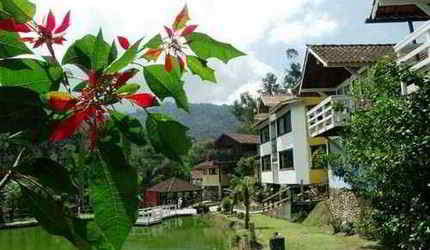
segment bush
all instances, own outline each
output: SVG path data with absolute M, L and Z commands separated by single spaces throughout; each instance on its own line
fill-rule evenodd
M 233 204 L 232 200 L 228 197 L 225 197 L 222 201 L 221 205 L 224 212 L 231 212 L 231 211 Z
M 429 193 L 430 167 L 430 84 L 429 79 L 414 72 L 397 67 L 394 62 L 381 62 L 370 69 L 367 75 L 354 84 L 354 94 L 357 100 L 362 100 L 367 104 L 352 114 L 350 123 L 345 129 L 343 139 L 345 160 L 348 164 L 342 166 L 345 174 L 344 178 L 362 197 L 369 201 L 373 209 L 368 220 L 363 220 L 356 226 L 359 230 L 372 235 L 393 248 L 410 249 L 430 249 L 430 197 Z M 407 96 L 400 95 L 400 82 L 416 85 L 421 89 Z

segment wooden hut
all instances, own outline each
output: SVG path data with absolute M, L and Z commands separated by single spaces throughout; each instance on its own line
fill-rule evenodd
M 183 180 L 174 177 L 169 179 L 155 185 L 145 191 L 144 198 L 144 207 L 152 206 L 156 206 L 171 203 L 176 203 L 180 196 L 183 200 L 183 204 L 187 205 L 186 204 L 196 199 L 200 200 L 201 194 L 201 188 Z

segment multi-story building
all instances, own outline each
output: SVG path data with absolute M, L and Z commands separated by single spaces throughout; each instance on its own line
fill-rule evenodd
M 327 142 L 322 138 L 309 138 L 307 133 L 306 124 L 306 113 L 309 108 L 319 103 L 320 97 L 299 97 L 292 95 L 286 95 L 284 96 L 272 97 L 262 96 L 260 102 L 259 107 L 267 107 L 259 110 L 268 113 L 261 113 L 257 116 L 261 118 L 257 123 L 256 126 L 259 131 L 260 137 L 259 153 L 260 157 L 261 178 L 261 183 L 266 184 L 276 184 L 280 185 L 293 184 L 306 184 L 327 183 L 327 174 L 325 169 L 312 169 L 312 153 Z M 276 104 L 272 101 L 277 100 Z

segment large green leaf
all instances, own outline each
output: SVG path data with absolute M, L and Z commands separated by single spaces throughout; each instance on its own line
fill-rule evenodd
M 115 41 L 113 41 L 111 47 L 111 48 L 108 59 L 108 64 L 110 64 L 117 59 L 118 53 L 118 52 Z
M 137 145 L 141 146 L 146 144 L 145 136 L 145 132 L 143 127 L 139 120 L 133 117 L 117 112 L 112 112 L 111 117 L 115 125 L 128 140 Z
M 17 86 L 29 88 L 41 94 L 51 91 L 55 91 L 59 89 L 60 82 L 63 78 L 63 71 L 61 67 L 38 60 L 34 59 L 21 59 L 16 58 L 12 59 L 5 59 L 0 61 L 0 86 Z
M 134 168 L 128 165 L 121 148 L 118 144 L 117 136 L 109 135 L 98 143 L 98 148 L 100 152 L 100 161 L 94 161 L 93 175 L 90 179 L 90 201 L 95 214 L 95 221 L 105 237 L 115 248 L 119 250 L 126 239 L 131 228 L 134 224 L 136 219 L 137 203 L 137 174 Z
M 71 211 L 60 201 L 56 199 L 36 186 L 29 186 L 28 183 L 20 183 L 22 192 L 25 197 L 33 215 L 38 221 L 43 228 L 51 234 L 64 237 L 79 249 L 91 249 L 98 250 L 102 249 L 109 250 L 114 250 L 113 246 L 108 242 L 100 229 L 95 222 L 79 218 L 73 217 Z
M 200 76 L 202 80 L 207 80 L 216 83 L 215 72 L 214 70 L 207 66 L 207 61 L 203 59 L 193 56 L 187 56 L 188 66 L 190 68 L 191 72 Z
M 142 48 L 142 50 L 148 48 L 156 49 L 159 48 L 162 43 L 161 35 L 159 34 L 156 35 L 147 42 Z
M 99 71 L 104 69 L 109 63 L 109 59 L 111 55 L 111 47 L 104 41 L 103 37 L 102 30 L 100 29 L 95 42 L 91 59 L 91 69 L 92 69 L 98 72 Z
M 238 50 L 229 44 L 220 42 L 215 40 L 209 36 L 203 33 L 193 32 L 192 34 L 186 37 L 186 39 L 189 43 L 189 45 L 193 52 L 199 57 L 204 59 L 213 58 L 217 58 L 226 63 L 231 59 L 236 57 L 245 55 L 246 54 Z
M 167 157 L 173 160 L 177 161 L 181 161 L 181 157 L 187 154 L 192 144 L 190 138 L 186 134 L 188 128 L 176 121 L 172 119 L 166 115 L 159 113 L 152 113 L 148 115 L 146 123 L 146 127 L 149 139 L 151 143 L 156 151 L 163 154 Z
M 18 23 L 24 23 L 32 20 L 32 19 L 35 14 L 36 10 L 36 6 L 32 3 L 27 0 L 0 0 L 0 19 L 6 19 L 11 18 L 15 19 Z
M 64 56 L 62 61 L 62 65 L 71 64 L 75 65 L 87 72 L 91 69 L 98 71 L 105 68 L 109 63 L 112 58 L 111 52 L 111 48 L 103 39 L 100 32 L 98 38 L 92 35 L 87 35 L 80 39 L 76 41 L 69 47 Z
M 37 93 L 29 89 L 18 87 L 0 87 L 0 133 L 13 132 L 37 127 L 45 121 L 47 116 L 43 108 L 43 105 Z
M 138 40 L 135 44 L 128 49 L 119 59 L 114 62 L 107 68 L 106 73 L 110 74 L 115 73 L 119 71 L 131 63 L 136 58 L 138 50 L 141 40 Z
M 75 185 L 72 180 L 70 175 L 66 168 L 62 166 L 54 161 L 48 158 L 38 158 L 17 166 L 15 170 L 22 175 L 30 177 L 35 181 L 43 186 L 51 189 L 57 193 L 67 193 L 71 195 L 76 194 L 78 191 Z
M 18 34 L 14 32 L 0 31 L 0 58 L 5 58 L 12 57 L 24 54 L 32 54 L 32 52 L 23 42 L 19 40 L 19 36 Z
M 172 72 L 166 72 L 163 65 L 151 65 L 144 67 L 144 75 L 146 82 L 153 93 L 163 100 L 168 97 L 172 97 L 175 99 L 177 106 L 189 112 L 189 106 L 186 94 L 183 88 L 183 83 L 180 79 L 179 66 L 173 68 Z

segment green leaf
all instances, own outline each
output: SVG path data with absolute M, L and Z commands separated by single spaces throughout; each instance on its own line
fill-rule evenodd
M 32 213 L 45 230 L 54 235 L 62 236 L 68 239 L 73 239 L 72 233 L 70 229 L 70 219 L 66 217 L 65 209 L 62 203 L 54 199 L 53 197 L 36 186 L 28 185 L 28 183 L 23 184 L 21 181 L 19 181 L 22 193 L 30 205 Z
M 131 142 L 137 145 L 142 146 L 146 144 L 144 129 L 142 125 L 139 120 L 131 116 L 127 115 L 117 112 L 112 112 L 111 117 L 116 127 L 120 130 L 123 135 L 127 137 Z
M 29 21 L 31 21 L 35 14 L 36 10 L 36 5 L 26 0 L 0 0 L 0 19 L 6 19 L 11 18 L 15 19 L 17 23 L 25 23 Z
M 92 35 L 87 35 L 82 38 L 76 41 L 69 47 L 64 56 L 62 62 L 63 65 L 72 64 L 80 68 L 87 73 L 91 69 L 99 70 L 107 67 L 111 50 L 110 46 L 106 42 L 101 39 L 99 39 Z M 97 68 L 92 68 L 93 64 Z M 97 47 L 97 53 L 94 52 Z M 96 48 L 96 43 L 98 44 Z
M 43 104 L 40 99 L 38 93 L 35 92 L 29 89 L 18 87 L 0 87 L 0 133 L 13 132 L 38 127 L 46 120 L 47 116 L 43 108 Z
M 185 39 L 190 43 L 189 45 L 193 52 L 199 57 L 204 59 L 213 58 L 217 58 L 226 63 L 233 58 L 245 55 L 246 54 L 238 50 L 231 45 L 226 43 L 224 43 L 217 41 L 205 34 L 196 32 L 194 32 Z
M 19 36 L 17 33 L 13 32 L 1 31 L 0 29 L 0 58 L 5 58 L 12 57 L 25 54 L 32 54 L 32 52 L 23 42 L 19 40 Z
M 118 94 L 124 94 L 128 95 L 136 93 L 140 88 L 140 85 L 135 83 L 129 83 L 119 88 L 116 92 Z
M 112 43 L 111 48 L 108 59 L 108 63 L 109 65 L 114 61 L 116 60 L 118 55 L 118 51 L 116 46 L 115 39 Z
M 107 240 L 113 245 L 115 249 L 119 250 L 126 239 L 131 228 L 134 224 L 136 219 L 137 203 L 137 174 L 135 169 L 128 164 L 122 152 L 116 136 L 110 135 L 98 142 L 99 156 L 101 161 L 94 161 L 94 172 L 92 178 L 90 178 L 90 201 L 95 214 L 95 222 L 103 233 Z
M 115 73 L 119 71 L 131 63 L 136 57 L 138 50 L 139 45 L 141 41 L 142 40 L 139 40 L 131 47 L 117 60 L 110 65 L 106 71 L 106 73 L 110 74 Z
M 38 60 L 34 59 L 20 59 L 16 58 L 14 59 L 5 59 L 0 61 L 0 82 L 1 86 L 18 86 L 32 89 L 40 94 L 43 94 L 49 91 L 58 91 L 60 83 L 63 77 L 63 71 L 61 67 Z
M 207 61 L 203 59 L 193 56 L 187 56 L 188 64 L 189 69 L 190 67 L 191 72 L 200 76 L 202 80 L 206 80 L 211 81 L 215 83 L 217 82 L 215 76 L 215 71 L 209 67 L 207 65 Z
M 33 215 L 47 232 L 54 235 L 62 236 L 68 240 L 79 249 L 97 249 L 114 250 L 113 246 L 109 243 L 107 241 L 102 232 L 95 222 L 74 217 L 69 209 L 64 206 L 63 202 L 56 199 L 36 186 L 28 187 L 28 185 L 20 183 L 23 194 L 27 201 Z
M 87 87 L 88 83 L 88 81 L 86 80 L 84 81 L 83 81 L 76 85 L 73 89 L 74 92 L 80 92 L 82 89 Z
M 78 191 L 75 185 L 72 180 L 70 175 L 66 168 L 55 162 L 47 158 L 38 158 L 36 159 L 17 166 L 15 169 L 18 172 L 22 175 L 29 176 L 35 181 L 43 186 L 51 189 L 55 192 L 61 194 L 61 193 L 76 194 Z
M 166 115 L 159 113 L 152 113 L 148 115 L 146 123 L 146 127 L 148 135 L 152 145 L 156 151 L 163 154 L 170 159 L 177 161 L 181 161 L 181 157 L 187 154 L 192 144 L 190 138 L 186 134 L 188 128 L 176 121 L 172 119 Z
M 110 53 L 111 51 L 111 47 L 104 41 L 103 37 L 102 30 L 100 29 L 95 42 L 91 59 L 91 69 L 95 70 L 97 72 L 106 68 L 109 62 Z
M 162 43 L 161 35 L 159 34 L 156 35 L 147 42 L 142 48 L 142 50 L 146 48 L 150 48 L 155 49 L 159 48 Z
M 185 92 L 183 88 L 183 83 L 180 79 L 179 66 L 175 67 L 170 73 L 165 71 L 164 65 L 151 65 L 144 68 L 144 75 L 146 82 L 153 93 L 163 100 L 167 97 L 172 97 L 175 99 L 177 106 L 189 112 L 189 107 L 187 97 Z

